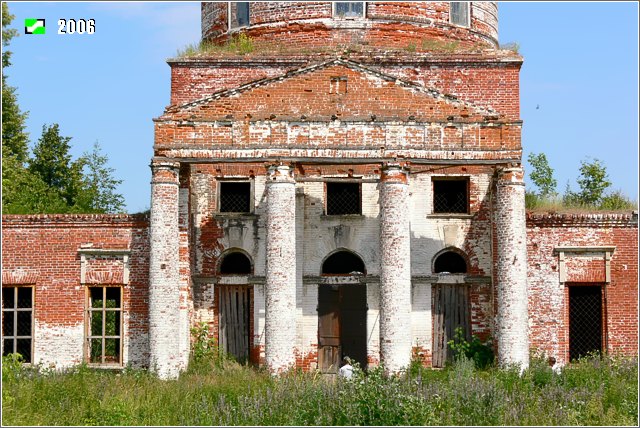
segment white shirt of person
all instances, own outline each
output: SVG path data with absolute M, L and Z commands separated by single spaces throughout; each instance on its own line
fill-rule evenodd
M 339 369 L 339 375 L 342 377 L 346 379 L 351 379 L 351 378 L 353 374 L 353 366 L 347 363 Z

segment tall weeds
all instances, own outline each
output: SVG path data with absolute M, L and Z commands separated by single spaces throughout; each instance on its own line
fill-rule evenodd
M 637 426 L 638 368 L 636 359 L 593 356 L 566 367 L 560 375 L 553 374 L 544 361 L 534 358 L 529 369 L 521 375 L 518 370 L 476 369 L 472 360 L 461 358 L 442 371 L 413 367 L 407 375 L 387 377 L 381 368 L 374 368 L 365 373 L 357 368 L 351 380 L 333 379 L 317 373 L 291 372 L 277 379 L 260 370 L 244 367 L 229 360 L 183 373 L 178 380 L 162 381 L 146 371 L 129 369 L 118 372 L 98 371 L 82 366 L 64 372 L 40 371 L 7 361 L 3 362 L 3 401 L 2 424 L 7 425 L 627 425 Z

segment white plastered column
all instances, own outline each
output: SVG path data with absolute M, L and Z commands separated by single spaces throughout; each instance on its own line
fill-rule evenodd
M 398 165 L 387 165 L 382 170 L 380 186 L 380 252 L 381 258 L 380 281 L 380 359 L 387 373 L 396 373 L 409 366 L 411 357 L 411 274 L 408 172 Z
M 296 244 L 295 221 L 296 202 L 295 197 L 295 184 L 292 167 L 283 165 L 269 166 L 266 187 L 266 271 L 265 301 L 266 305 L 265 328 L 265 363 L 270 372 L 278 374 L 295 366 L 296 313 Z
M 149 308 L 149 337 L 150 369 L 163 379 L 176 378 L 185 366 L 180 353 L 180 322 L 179 243 L 178 209 L 179 203 L 179 162 L 153 160 L 151 166 L 152 172 L 151 195 L 150 234 Z
M 528 307 L 526 231 L 524 171 L 521 167 L 499 169 L 497 179 L 495 207 L 495 228 L 497 241 L 496 270 L 497 304 L 496 331 L 499 365 L 503 367 L 517 365 L 522 369 L 529 366 Z

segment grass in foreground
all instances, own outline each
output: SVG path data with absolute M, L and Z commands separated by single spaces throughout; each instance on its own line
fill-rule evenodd
M 40 372 L 3 360 L 2 425 L 624 425 L 637 426 L 638 368 L 636 359 L 590 357 L 565 368 L 561 375 L 554 375 L 544 361 L 535 359 L 522 377 L 516 370 L 476 370 L 472 361 L 462 360 L 444 370 L 429 370 L 414 365 L 406 376 L 386 378 L 380 369 L 369 370 L 366 374 L 357 370 L 353 379 L 332 381 L 317 373 L 292 372 L 279 378 L 273 378 L 264 372 L 230 363 L 193 366 L 176 381 L 162 381 L 143 370 L 124 370 L 120 374 L 79 367 L 64 373 Z

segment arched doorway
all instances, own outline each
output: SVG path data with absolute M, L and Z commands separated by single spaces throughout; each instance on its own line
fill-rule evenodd
M 365 265 L 361 258 L 349 250 L 339 250 L 327 257 L 322 265 L 322 275 L 325 281 L 319 285 L 318 294 L 318 364 L 321 371 L 327 373 L 336 373 L 344 356 L 348 356 L 354 361 L 359 363 L 362 368 L 366 368 L 367 363 L 366 340 L 366 317 L 367 313 L 366 292 L 366 285 L 360 283 L 359 277 L 366 274 Z
M 230 250 L 222 256 L 217 272 L 221 276 L 234 276 L 234 283 L 217 286 L 218 331 L 219 350 L 234 357 L 240 364 L 249 361 L 251 333 L 252 292 L 251 286 L 247 284 L 246 277 L 253 273 L 253 265 L 249 256 L 240 250 Z
M 462 328 L 466 341 L 471 339 L 471 329 L 469 299 L 469 289 L 465 283 L 456 281 L 447 282 L 446 277 L 450 275 L 463 274 L 467 273 L 467 263 L 464 257 L 457 251 L 453 249 L 446 249 L 435 256 L 433 262 L 433 272 L 442 276 L 442 281 L 433 284 L 432 290 L 433 300 L 433 334 L 432 367 L 444 367 L 445 363 L 453 357 L 448 341 L 454 340 L 456 327 Z

